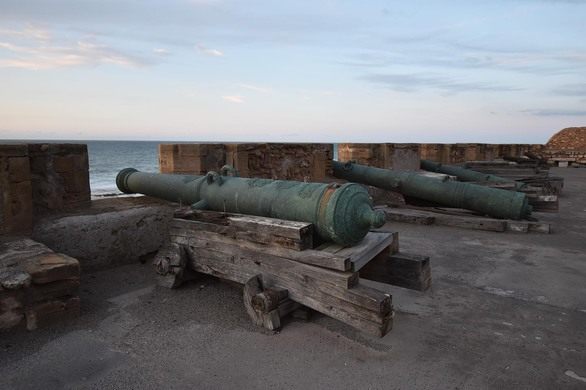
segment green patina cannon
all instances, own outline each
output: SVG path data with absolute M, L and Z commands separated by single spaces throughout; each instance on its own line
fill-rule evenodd
M 385 218 L 382 212 L 373 210 L 372 203 L 368 193 L 362 186 L 350 183 L 341 185 L 337 184 L 310 183 L 264 179 L 242 178 L 228 175 L 235 172 L 232 167 L 223 167 L 220 173 L 210 172 L 204 176 L 144 173 L 128 167 L 119 172 L 116 179 L 117 186 L 123 193 L 139 193 L 175 202 L 191 205 L 195 208 L 268 217 L 313 223 L 320 238 L 344 245 L 352 245 L 360 242 L 372 227 L 379 227 L 384 224 Z
M 350 163 L 344 163 L 333 161 L 334 176 L 351 182 L 360 183 L 398 192 L 404 195 L 432 202 L 446 206 L 473 210 L 493 217 L 518 220 L 529 217 L 532 209 L 525 194 L 519 192 L 496 189 L 468 183 L 446 181 L 425 177 L 412 172 L 399 172 Z
M 507 183 L 514 183 L 516 189 L 520 189 L 526 186 L 524 183 L 520 183 L 509 179 L 494 175 L 480 172 L 452 165 L 446 165 L 427 160 L 421 160 L 421 169 L 432 172 L 441 173 L 457 177 L 459 181 L 466 182 L 484 182 Z

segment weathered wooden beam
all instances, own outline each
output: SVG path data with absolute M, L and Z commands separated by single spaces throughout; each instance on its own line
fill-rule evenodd
M 313 266 L 282 257 L 275 256 L 241 247 L 237 242 L 215 241 L 209 237 L 199 237 L 193 236 L 189 238 L 188 248 L 193 260 L 197 261 L 199 257 L 215 258 L 219 261 L 227 261 L 244 269 L 256 270 L 257 274 L 271 273 L 276 275 L 287 274 L 302 281 L 308 278 L 318 280 L 328 286 L 337 287 L 348 289 L 352 287 L 358 283 L 358 274 L 351 272 L 341 272 Z
M 389 331 L 392 326 L 392 309 L 391 296 L 380 291 L 359 284 L 350 289 L 340 288 L 311 277 L 301 277 L 297 274 L 289 272 L 279 272 L 275 275 L 269 272 L 264 267 L 258 268 L 245 267 L 241 264 L 235 264 L 220 254 L 203 253 L 194 248 L 190 265 L 196 271 L 239 282 L 244 284 L 251 278 L 257 275 L 261 269 L 264 283 L 272 288 L 280 288 L 288 290 L 290 299 L 366 332 L 381 337 Z
M 182 209 L 176 212 L 176 216 L 181 216 L 184 222 L 200 223 L 191 225 L 191 229 L 197 229 L 211 231 L 231 237 L 267 245 L 273 245 L 298 250 L 298 251 L 313 248 L 313 225 L 310 223 L 276 219 L 264 217 L 214 212 L 209 211 L 187 210 Z
M 334 254 L 329 254 L 316 250 L 308 249 L 301 251 L 275 245 L 267 245 L 256 242 L 252 242 L 241 237 L 234 241 L 235 238 L 217 231 L 217 225 L 208 224 L 197 221 L 192 221 L 180 219 L 174 219 L 171 224 L 170 235 L 174 241 L 178 243 L 187 244 L 188 237 L 200 237 L 211 240 L 232 244 L 236 242 L 238 246 L 247 249 L 264 253 L 268 255 L 286 258 L 299 262 L 313 265 L 334 270 L 347 271 L 351 269 L 350 257 Z
M 559 201 L 557 195 L 535 195 L 533 196 L 528 196 L 529 204 L 531 204 L 533 208 L 533 211 L 540 212 L 559 212 Z
M 415 224 L 426 225 L 430 225 L 435 223 L 435 217 L 426 212 L 422 211 L 403 208 L 384 208 L 383 211 L 385 212 L 386 218 L 389 221 L 401 222 Z
M 399 286 L 420 291 L 426 291 L 431 285 L 431 271 L 430 260 L 428 256 L 421 256 L 399 252 L 390 256 L 378 256 L 361 269 L 360 274 L 361 278 Z
M 319 251 L 349 258 L 352 271 L 357 271 L 365 265 L 369 261 L 383 251 L 392 252 L 394 247 L 398 252 L 398 234 L 391 232 L 378 232 L 369 232 L 359 244 L 350 247 L 341 245 L 334 243 L 326 243 L 316 249 L 321 250 Z
M 551 224 L 543 222 L 523 221 L 507 221 L 507 231 L 515 232 L 520 233 L 527 233 L 532 232 L 536 233 L 551 234 Z

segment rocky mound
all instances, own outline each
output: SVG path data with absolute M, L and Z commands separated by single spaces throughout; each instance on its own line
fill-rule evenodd
M 552 136 L 546 145 L 547 149 L 554 150 L 575 150 L 586 151 L 586 127 L 570 127 L 562 130 Z

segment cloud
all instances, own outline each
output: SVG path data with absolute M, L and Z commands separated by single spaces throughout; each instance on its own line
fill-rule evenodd
M 103 64 L 111 64 L 132 67 L 146 66 L 150 62 L 145 59 L 127 54 L 103 44 L 99 43 L 94 38 L 87 38 L 81 39 L 76 42 L 55 42 L 49 31 L 28 26 L 21 30 L 0 30 L 0 68 L 17 68 L 33 70 L 81 66 L 95 66 Z
M 421 50 L 419 46 L 396 47 L 391 51 L 369 51 L 350 56 L 345 60 L 336 62 L 345 65 L 363 68 L 375 68 L 388 69 L 398 65 L 417 66 L 422 68 L 437 69 L 501 70 L 542 75 L 581 74 L 586 70 L 586 50 L 564 51 L 559 50 L 547 53 L 541 52 L 495 49 L 488 47 L 472 46 L 453 43 L 438 42 L 432 50 Z
M 527 110 L 523 110 L 522 112 L 531 114 L 535 116 L 547 116 L 545 117 L 552 116 L 586 116 L 586 110 L 561 109 L 529 109 Z
M 228 102 L 240 104 L 244 102 L 244 98 L 243 96 L 235 95 L 231 95 L 227 96 L 222 96 L 222 100 L 223 99 Z
M 371 75 L 362 76 L 361 79 L 374 83 L 380 84 L 392 90 L 403 92 L 413 92 L 424 89 L 432 89 L 451 94 L 464 92 L 483 91 L 516 91 L 521 89 L 512 87 L 499 85 L 491 83 L 469 82 L 464 82 L 441 76 L 426 74 L 369 74 Z
M 224 53 L 216 49 L 208 48 L 198 43 L 195 47 L 200 53 L 208 56 L 219 57 L 224 56 Z
M 170 51 L 164 48 L 154 48 L 153 51 L 153 53 L 159 56 L 164 57 L 170 55 Z
M 270 93 L 271 91 L 271 89 L 269 88 L 258 86 L 250 84 L 238 84 L 238 87 L 250 90 L 261 93 Z
M 558 95 L 567 96 L 578 97 L 582 97 L 582 96 L 586 97 L 586 84 L 581 84 L 569 84 L 561 86 L 552 90 L 552 92 Z
M 51 39 L 51 33 L 47 30 L 33 25 L 28 22 L 25 27 L 21 30 L 13 29 L 4 29 L 0 28 L 0 36 L 10 36 L 14 37 L 23 38 L 34 39 L 40 41 L 47 41 Z

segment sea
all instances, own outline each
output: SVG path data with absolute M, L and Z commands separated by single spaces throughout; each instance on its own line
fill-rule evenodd
M 120 193 L 116 186 L 115 181 L 116 176 L 119 171 L 124 168 L 131 167 L 144 172 L 159 172 L 158 161 L 158 145 L 164 142 L 158 141 L 83 141 L 88 145 L 90 184 L 91 192 L 93 197 L 98 197 L 116 194 Z
M 115 184 L 115 179 L 118 172 L 123 168 L 130 167 L 146 172 L 158 172 L 158 145 L 165 141 L 92 141 L 60 140 L 0 140 L 0 143 L 64 143 L 87 144 L 88 148 L 90 183 L 92 197 L 100 197 L 118 194 L 120 193 Z
M 74 141 L 54 140 L 50 141 L 38 140 L 12 140 L 8 141 L 0 140 L 0 143 L 83 143 L 88 145 L 90 183 L 91 193 L 93 198 L 115 195 L 120 193 L 116 186 L 115 181 L 116 176 L 119 171 L 124 168 L 131 167 L 144 172 L 159 172 L 158 161 L 158 145 L 162 143 L 172 143 L 174 142 L 156 141 Z M 334 158 L 336 158 L 337 146 L 335 143 L 334 148 Z

